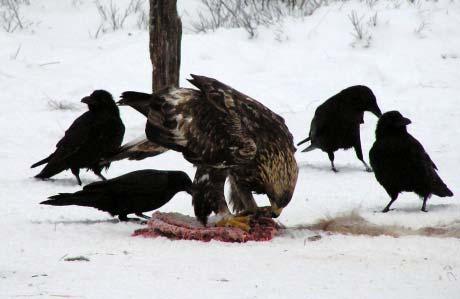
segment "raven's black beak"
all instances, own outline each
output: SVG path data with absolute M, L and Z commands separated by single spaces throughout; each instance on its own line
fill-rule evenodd
M 191 186 L 189 187 L 187 187 L 184 191 L 191 195 L 193 195 L 193 187 Z
M 377 116 L 379 118 L 381 117 L 382 113 L 379 107 L 377 106 L 373 108 L 370 112 Z
M 407 118 L 405 118 L 403 117 L 402 121 L 403 125 L 407 125 L 411 124 L 411 120 Z
M 116 105 L 122 106 L 126 105 L 125 101 L 123 100 L 125 99 L 121 99 L 115 103 L 118 104 Z
M 93 99 L 89 96 L 82 98 L 81 101 L 82 103 L 89 104 L 92 100 Z

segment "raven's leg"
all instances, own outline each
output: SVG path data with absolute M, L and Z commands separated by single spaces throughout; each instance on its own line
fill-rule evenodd
M 334 160 L 334 153 L 335 152 L 332 151 L 328 152 L 329 159 L 331 163 L 331 168 L 334 172 L 338 172 L 336 168 L 335 169 Z
M 146 219 L 150 219 L 152 218 L 148 216 L 141 213 L 135 213 L 136 216 Z
M 363 163 L 367 172 L 372 172 L 372 170 L 366 162 L 364 161 L 362 152 L 361 143 L 360 139 L 359 132 L 358 133 L 357 139 L 354 146 L 354 147 L 357 158 Z M 359 128 L 358 129 L 359 131 Z
M 96 173 L 96 175 L 104 181 L 108 180 L 100 173 Z
M 387 206 L 382 210 L 382 213 L 385 213 L 389 211 L 391 206 L 396 200 L 398 196 L 399 195 L 391 195 L 391 199 Z
M 79 168 L 71 168 L 72 175 L 73 173 L 76 178 L 79 185 L 81 186 L 82 184 L 81 180 L 79 176 Z
M 429 196 L 424 196 L 423 201 L 423 202 L 422 206 L 421 211 L 426 212 L 428 212 L 427 208 L 426 210 L 426 205 L 428 197 Z
M 141 220 L 137 218 L 131 218 L 127 217 L 127 214 L 122 214 L 118 215 L 118 217 L 121 222 L 126 222 L 130 221 L 137 222 L 141 222 Z
M 104 181 L 108 180 L 101 174 L 102 169 L 100 168 L 95 168 L 97 169 L 93 169 L 93 171 L 96 175 L 97 176 L 102 180 Z

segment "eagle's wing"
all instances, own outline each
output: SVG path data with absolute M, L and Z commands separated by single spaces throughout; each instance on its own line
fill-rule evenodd
M 154 95 L 151 102 L 146 131 L 147 136 L 149 140 L 167 148 L 182 152 L 185 158 L 194 164 L 203 164 L 215 167 L 227 167 L 251 162 L 257 151 L 256 143 L 243 123 L 246 116 L 240 106 L 239 99 L 230 87 L 223 85 L 215 85 L 216 80 L 198 76 L 193 76 L 192 83 L 200 89 L 199 91 L 182 88 L 170 88 Z
M 147 139 L 144 134 L 144 136 L 135 139 L 123 145 L 115 154 L 108 158 L 104 159 L 100 164 L 104 165 L 111 162 L 125 159 L 132 160 L 141 160 L 149 157 L 153 157 L 162 153 L 168 150 L 168 149 L 153 143 Z
M 147 117 L 148 114 L 150 101 L 153 95 L 149 94 L 140 92 L 130 91 L 125 91 L 127 92 L 123 92 L 117 104 L 121 106 L 129 106 L 136 110 L 142 114 Z
M 291 150 L 295 151 L 292 135 L 287 127 L 283 118 L 269 109 L 258 101 L 219 81 L 208 77 L 193 75 L 189 81 L 196 86 L 206 95 L 206 99 L 214 105 L 220 110 L 228 110 L 227 115 L 234 117 L 232 124 L 237 124 L 235 131 L 237 135 L 247 139 L 251 138 L 257 145 L 265 146 L 269 142 L 287 144 Z
M 247 113 L 247 109 L 243 110 L 243 102 L 246 101 L 246 105 L 250 104 L 252 100 L 248 97 L 232 88 L 214 79 L 191 74 L 192 78 L 189 82 L 198 87 L 203 94 L 203 97 L 214 107 L 223 114 L 225 128 L 229 138 L 230 149 L 234 149 L 233 154 L 235 160 L 242 162 L 253 159 L 257 150 L 256 144 L 249 132 L 250 129 L 243 120 L 248 117 Z M 258 103 L 260 107 L 270 111 Z M 256 121 L 253 117 L 250 121 Z

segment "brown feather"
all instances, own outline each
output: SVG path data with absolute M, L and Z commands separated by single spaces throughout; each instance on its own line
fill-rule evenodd
M 208 175 L 208 179 L 216 184 L 200 184 L 209 188 L 223 188 L 222 179 L 214 179 L 212 169 L 222 169 L 225 173 L 219 172 L 218 177 L 226 177 L 230 175 L 235 178 L 235 187 L 247 193 L 253 192 L 267 194 L 271 202 L 280 207 L 286 206 L 292 197 L 298 174 L 298 167 L 294 156 L 295 150 L 292 136 L 282 118 L 254 99 L 214 79 L 202 76 L 192 75 L 191 83 L 200 90 L 173 87 L 154 94 L 150 103 L 146 133 L 149 140 L 163 147 L 181 152 L 188 161 L 203 168 L 199 176 L 204 177 L 203 171 Z M 194 205 L 205 206 L 214 200 L 220 201 L 222 189 L 204 194 L 201 200 L 194 197 Z M 204 208 L 196 209 L 197 216 L 204 222 L 210 211 L 218 212 L 219 208 L 214 204 L 212 208 Z M 216 199 L 212 194 L 219 194 Z M 251 196 L 244 196 L 250 200 Z M 195 177 L 196 182 L 200 179 Z

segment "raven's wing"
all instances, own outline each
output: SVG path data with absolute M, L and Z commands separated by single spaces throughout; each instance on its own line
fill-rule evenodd
M 86 112 L 76 119 L 66 131 L 64 137 L 57 143 L 55 152 L 52 159 L 53 162 L 59 162 L 68 158 L 79 151 L 83 147 L 88 143 L 91 136 L 94 132 L 94 116 L 91 111 Z M 97 140 L 93 141 L 97 143 Z
M 419 161 L 422 166 L 428 170 L 436 170 L 438 169 L 436 165 L 432 160 L 422 145 L 417 139 L 412 136 L 408 134 L 409 136 L 408 141 L 410 153 L 410 156 L 413 157 L 413 162 Z
M 137 194 L 149 194 L 158 191 L 164 191 L 168 189 L 168 171 L 152 170 L 144 170 L 134 171 L 124 175 L 104 181 L 95 182 L 85 186 L 83 189 L 84 192 L 94 192 L 111 193 L 119 195 L 126 194 L 127 196 Z

